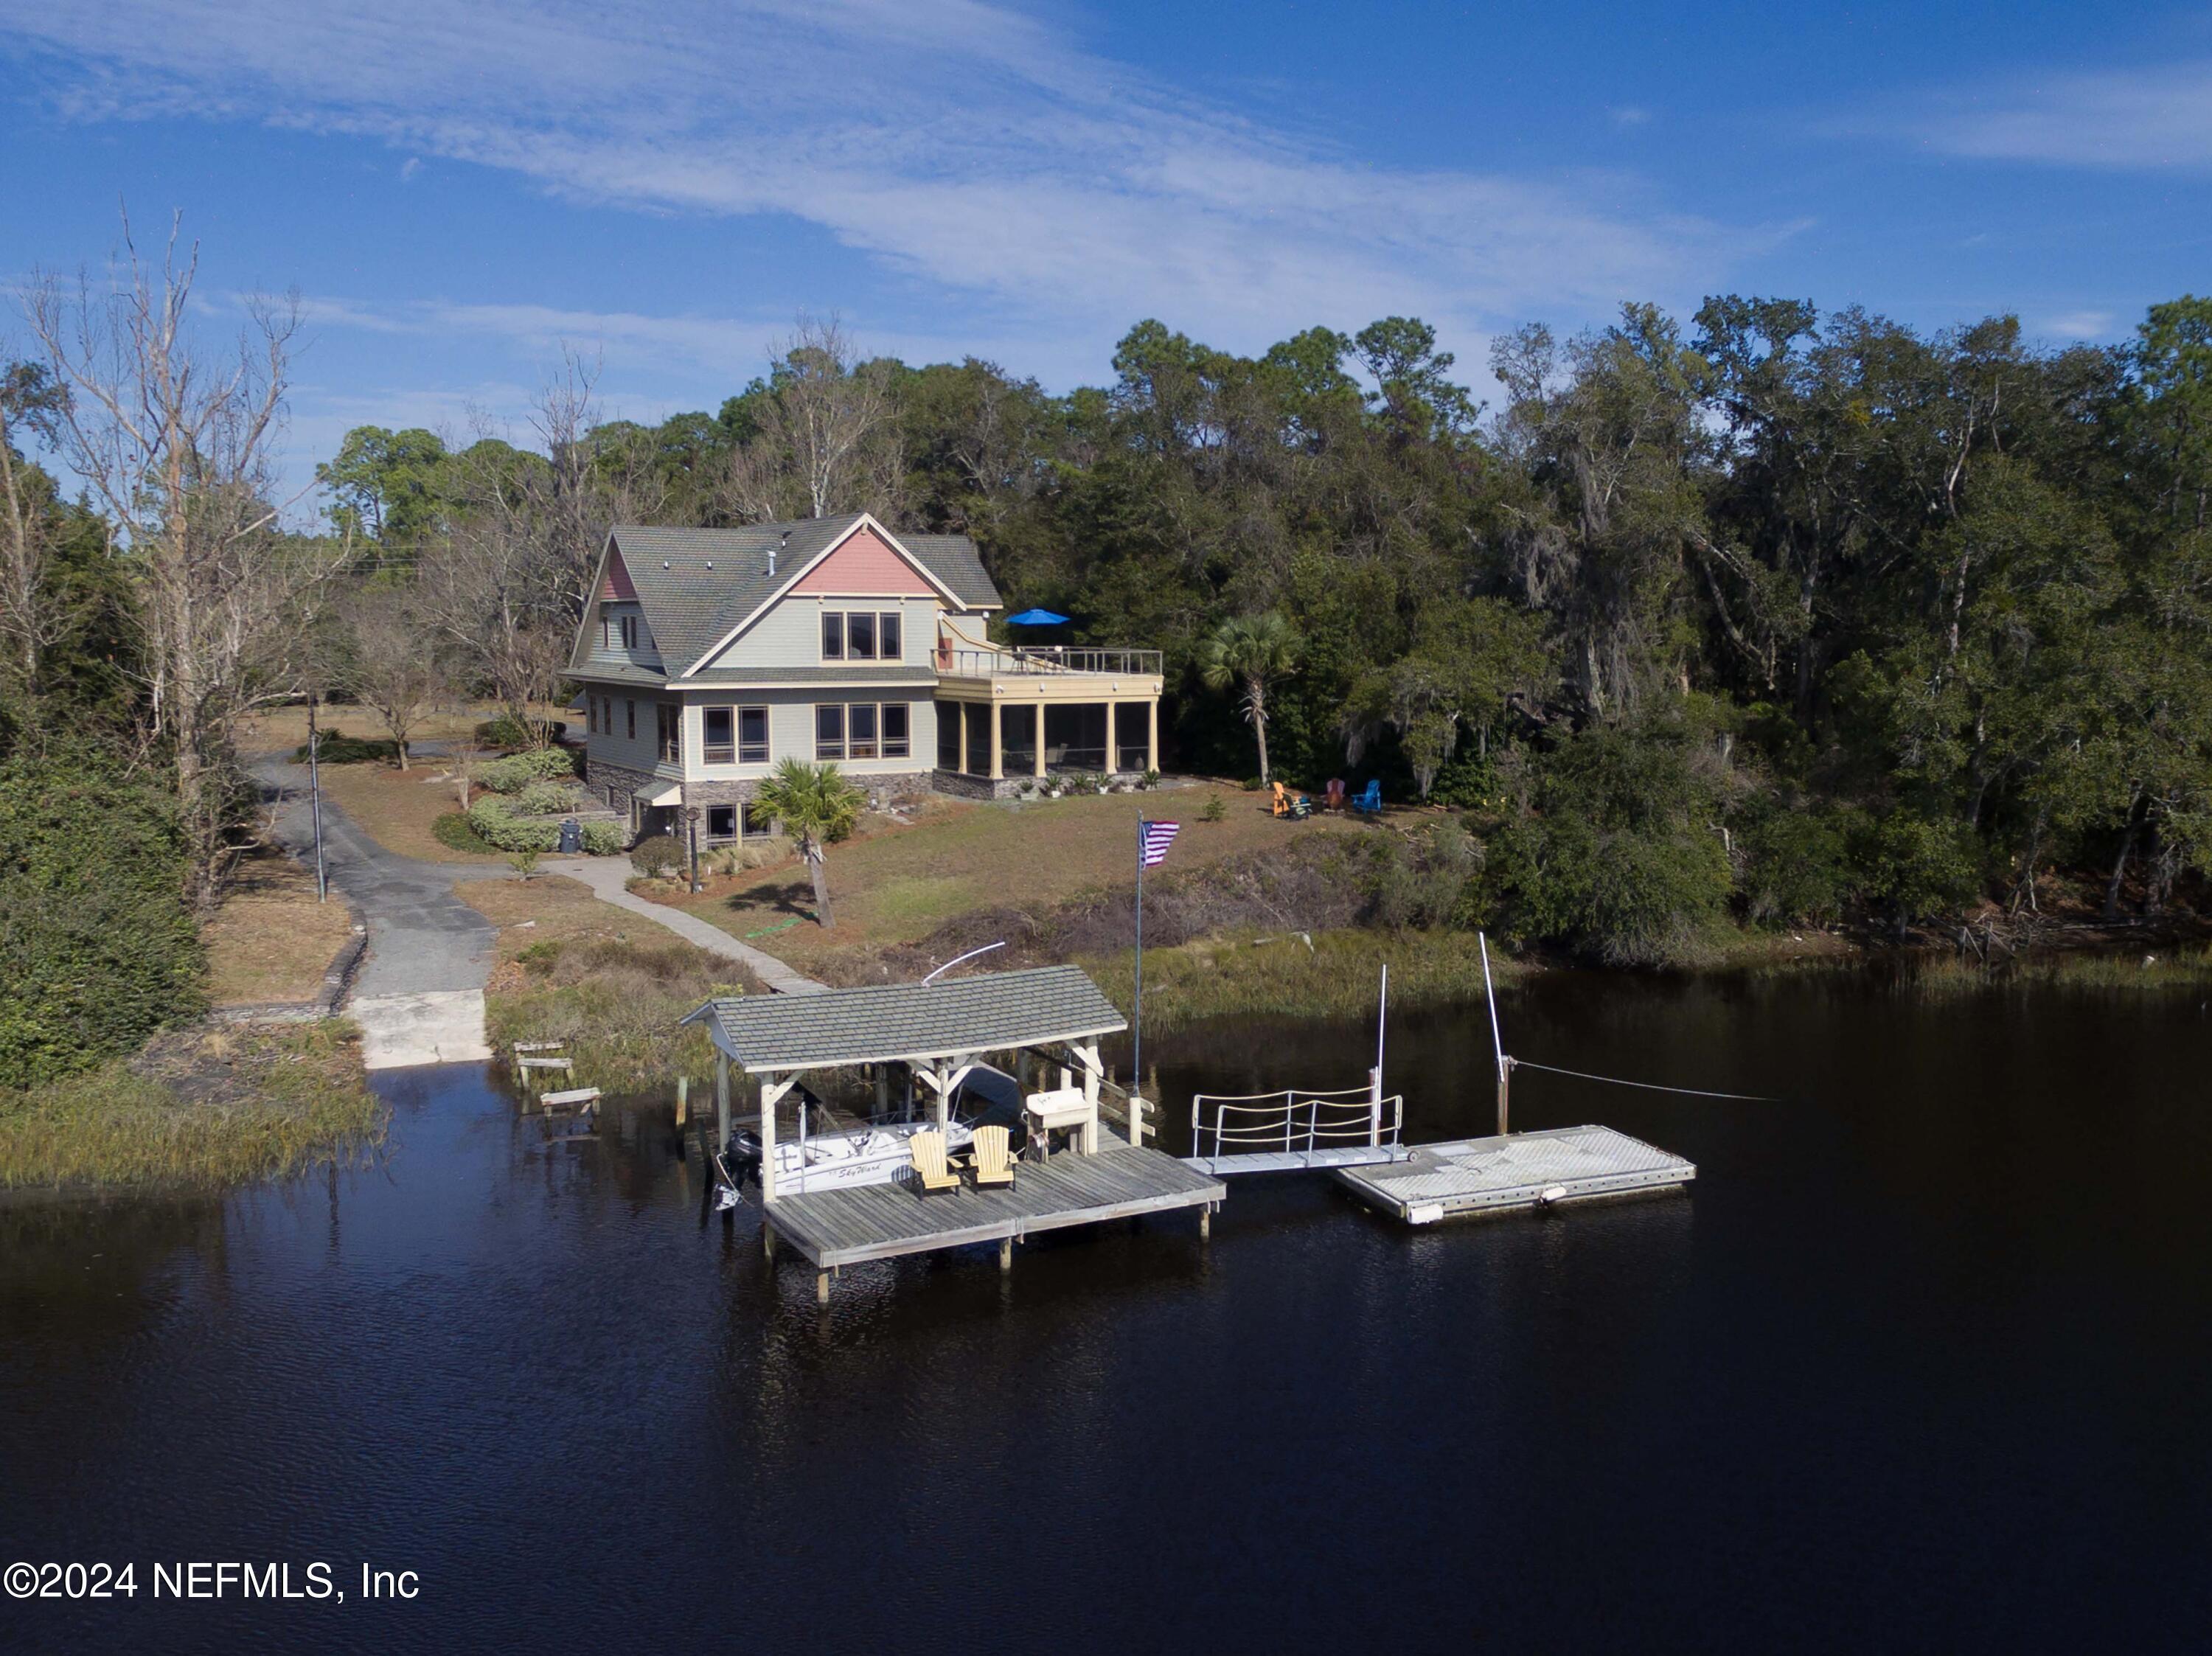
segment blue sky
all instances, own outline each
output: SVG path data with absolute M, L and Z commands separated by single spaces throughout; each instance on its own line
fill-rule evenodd
M 2152 301 L 2212 285 L 2212 9 L 2037 4 L 1658 7 L 1568 0 L 1538 5 L 978 3 L 480 3 L 0 0 L 0 143 L 10 163 L 5 277 L 99 262 L 116 241 L 119 202 L 149 235 L 176 209 L 202 244 L 205 321 L 222 328 L 246 291 L 299 289 L 312 313 L 288 438 L 297 476 L 355 423 L 427 424 L 454 434 L 518 417 L 565 343 L 601 356 L 608 410 L 640 420 L 716 404 L 754 374 L 799 312 L 839 313 L 863 347 L 921 361 L 978 354 L 1059 389 L 1107 378 L 1113 341 L 1148 314 L 1227 349 L 1256 350 L 1299 328 L 1411 312 L 1436 323 L 1478 388 L 1488 337 L 1531 318 L 1571 331 L 1642 297 L 1686 312 L 1709 292 L 1781 293 L 1936 326 L 2009 309 L 2046 339 L 2122 337 Z

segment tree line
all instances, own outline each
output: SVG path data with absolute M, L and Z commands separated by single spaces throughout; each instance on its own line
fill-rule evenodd
M 114 298 L 48 284 L 33 294 L 34 349 L 7 372 L 7 689 L 13 707 L 59 696 L 106 709 L 173 780 L 204 897 L 219 885 L 226 807 L 204 801 L 240 709 L 319 683 L 379 707 L 396 728 L 456 683 L 523 710 L 553 696 L 608 522 L 721 525 L 867 508 L 896 528 L 970 534 L 1010 597 L 1071 615 L 1070 641 L 1163 648 L 1169 757 L 1183 767 L 1319 785 L 1336 775 L 1452 811 L 1419 855 L 1466 873 L 1435 915 L 1625 961 L 1691 958 L 1717 926 L 1874 918 L 1899 929 L 1988 898 L 2029 910 L 2087 880 L 2112 911 L 2183 901 L 2212 857 L 2212 300 L 2154 306 L 2129 344 L 2042 349 L 2008 316 L 1934 331 L 1798 300 L 1714 297 L 1686 319 L 1631 304 L 1613 325 L 1565 337 L 1532 324 L 1492 346 L 1493 403 L 1478 403 L 1424 322 L 1389 317 L 1351 335 L 1315 327 L 1250 356 L 1218 350 L 1149 320 L 1120 341 L 1110 383 L 1060 394 L 980 359 L 920 367 L 862 355 L 836 325 L 805 324 L 721 407 L 646 424 L 603 418 L 591 361 L 564 360 L 521 430 L 356 429 L 319 469 L 327 520 L 302 534 L 270 506 L 266 411 L 281 391 L 286 319 L 269 312 L 222 374 L 172 373 L 187 343 L 162 332 L 190 280 L 172 259 Z M 32 461 L 44 447 L 94 487 L 72 504 Z M 179 404 L 150 435 L 119 410 Z

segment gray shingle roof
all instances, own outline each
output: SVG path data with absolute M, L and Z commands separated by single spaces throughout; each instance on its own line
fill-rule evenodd
M 611 531 L 636 591 L 654 642 L 672 677 L 680 675 L 854 524 L 860 513 L 836 517 L 714 529 L 617 525 Z M 1000 601 L 972 543 L 964 537 L 894 535 L 967 606 L 995 605 Z M 767 573 L 769 549 L 779 548 L 775 575 Z M 581 653 L 570 664 L 582 670 L 588 663 Z
M 1060 966 L 951 980 L 934 984 L 874 986 L 799 996 L 763 995 L 711 1000 L 685 1018 L 686 1024 L 710 1017 L 718 1043 L 750 1072 L 942 1057 L 1096 1036 L 1124 1029 L 1126 1020 L 1079 968 Z

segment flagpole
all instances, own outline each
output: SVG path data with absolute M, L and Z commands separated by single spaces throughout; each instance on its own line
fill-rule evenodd
M 1133 1095 L 1141 1096 L 1143 1080 L 1141 1060 L 1142 920 L 1142 890 L 1146 847 L 1145 827 L 1140 810 L 1136 823 L 1136 840 L 1138 853 L 1136 877 L 1134 986 L 1133 1012 L 1133 1068 L 1130 1090 Z

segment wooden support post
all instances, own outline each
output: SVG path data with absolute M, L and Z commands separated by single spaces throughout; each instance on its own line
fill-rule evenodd
M 763 1079 L 759 1088 L 760 1107 L 758 1134 L 761 1143 L 762 1161 L 760 1175 L 763 1206 L 775 1199 L 777 1179 L 775 1169 L 775 1113 L 777 1102 L 795 1085 L 795 1077 L 788 1075 L 773 1083 Z
M 828 1271 L 820 1270 L 817 1273 L 817 1305 L 825 1307 L 829 1304 L 830 1277 Z
M 726 1055 L 718 1049 L 715 1055 L 715 1100 L 718 1139 L 714 1148 L 717 1154 L 726 1154 L 731 1131 L 731 1108 L 729 1062 Z
M 1504 1060 L 1498 1067 L 1497 1101 L 1497 1123 L 1498 1135 L 1502 1137 L 1509 1134 L 1509 1103 L 1510 1076 L 1513 1062 L 1510 1058 Z
M 1047 775 L 1045 731 L 1047 707 L 1041 700 L 1035 707 L 1035 731 L 1033 777 L 1041 783 Z
M 772 1264 L 775 1259 L 776 1247 L 775 1233 L 773 1226 L 763 1217 L 762 1230 L 763 1247 L 765 1257 Z
M 680 1131 L 688 1122 L 688 1076 L 680 1075 L 678 1078 L 674 1113 L 675 1125 Z
M 1003 755 L 1003 704 L 994 699 L 990 707 L 990 756 L 989 776 L 994 781 L 1004 777 Z
M 1210 1239 L 1212 1205 L 1208 1205 L 1200 1209 L 1200 1234 L 1202 1240 Z
M 1103 1068 L 1097 1047 L 1091 1044 L 1075 1045 L 1073 1049 L 1081 1065 L 1083 1078 L 1083 1089 L 1088 1110 L 1080 1140 L 1082 1153 L 1095 1156 L 1098 1148 L 1098 1113 L 1100 1082 Z
M 1154 697 L 1147 701 L 1147 744 L 1148 768 L 1157 772 L 1163 769 L 1158 746 L 1158 697 Z
M 875 1100 L 877 1114 L 880 1116 L 885 1113 L 888 1106 L 888 1067 L 879 1063 L 875 1066 Z
M 1012 1262 L 1013 1245 L 1012 1238 L 1002 1239 L 1000 1253 L 1000 1266 L 1002 1273 L 1010 1272 Z

